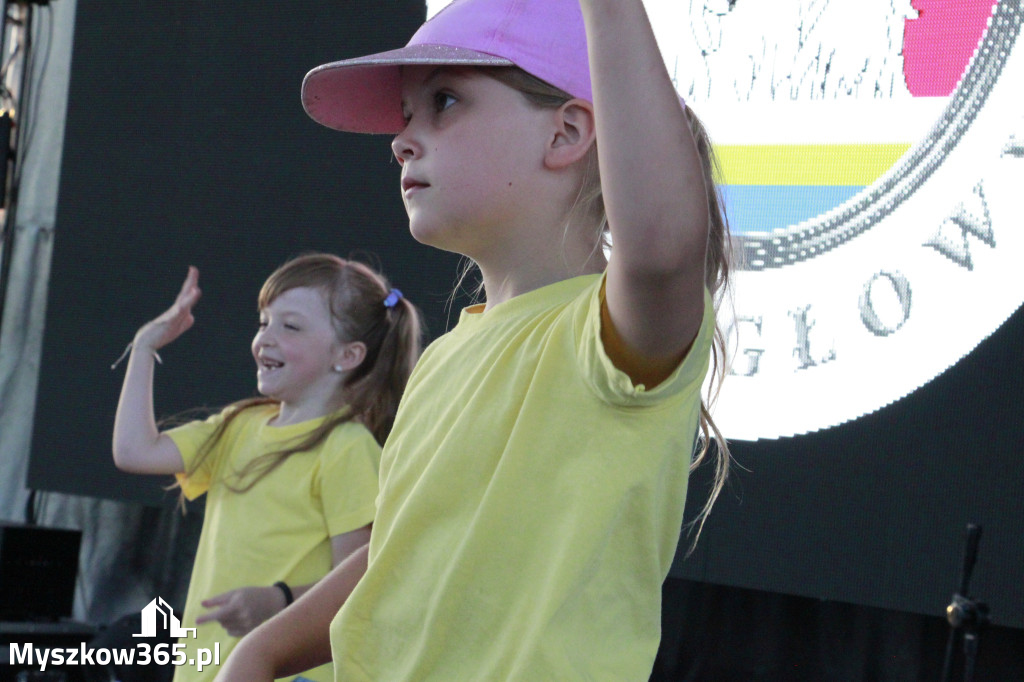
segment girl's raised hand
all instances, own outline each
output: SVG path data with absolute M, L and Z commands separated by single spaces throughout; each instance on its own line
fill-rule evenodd
M 135 347 L 155 351 L 175 340 L 194 324 L 192 309 L 202 295 L 198 285 L 198 268 L 190 266 L 184 283 L 173 305 L 162 314 L 139 329 L 134 340 Z

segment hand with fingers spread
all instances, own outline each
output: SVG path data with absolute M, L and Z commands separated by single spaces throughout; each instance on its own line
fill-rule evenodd
M 280 612 L 286 605 L 286 600 L 283 592 L 275 586 L 259 587 L 252 586 L 235 589 L 206 599 L 201 602 L 202 606 L 212 610 L 197 617 L 195 621 L 197 625 L 215 621 L 220 623 L 229 635 L 236 637 L 244 636 L 268 619 Z
M 172 306 L 159 316 L 139 329 L 134 340 L 134 347 L 155 351 L 174 341 L 194 324 L 192 309 L 201 297 L 201 291 L 198 286 L 199 271 L 196 267 L 190 266 L 184 283 Z

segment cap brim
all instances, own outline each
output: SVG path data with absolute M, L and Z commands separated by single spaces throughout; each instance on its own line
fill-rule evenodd
M 394 134 L 401 131 L 405 124 L 401 103 L 401 67 L 408 65 L 499 66 L 513 66 L 512 62 L 503 58 L 469 49 L 442 45 L 430 45 L 422 44 L 357 58 L 324 64 L 311 70 L 304 78 L 301 93 L 302 104 L 308 115 L 317 122 L 330 128 L 349 132 Z

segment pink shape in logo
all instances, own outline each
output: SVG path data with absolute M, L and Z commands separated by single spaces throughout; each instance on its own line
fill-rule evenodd
M 920 13 L 918 18 L 905 20 L 903 49 L 905 82 L 912 96 L 948 96 L 957 85 L 980 41 L 997 0 L 912 0 L 911 5 Z

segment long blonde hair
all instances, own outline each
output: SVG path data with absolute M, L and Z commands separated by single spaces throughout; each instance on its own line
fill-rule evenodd
M 717 312 L 727 299 L 732 258 L 732 243 L 727 219 L 716 180 L 720 175 L 717 159 L 705 127 L 689 107 L 684 110 L 701 162 L 707 197 L 709 227 L 705 266 L 705 281 Z M 691 524 L 698 527 L 691 549 L 695 546 L 705 522 L 727 479 L 731 460 L 728 444 L 712 418 L 711 409 L 716 401 L 727 370 L 725 335 L 720 326 L 716 324 L 712 346 L 711 375 L 706 398 L 702 396 L 699 423 L 700 434 L 691 459 L 691 472 L 703 463 L 713 449 L 715 457 L 715 473 L 712 488 L 700 512 Z M 588 153 L 583 182 L 573 210 L 596 224 L 595 250 L 611 248 L 610 236 L 604 204 L 595 144 Z M 574 97 L 517 67 L 479 67 L 480 72 L 522 93 L 529 102 L 541 108 L 557 108 Z
M 383 304 L 392 288 L 384 276 L 363 263 L 324 253 L 312 253 L 290 260 L 269 276 L 259 293 L 258 308 L 263 310 L 285 291 L 301 287 L 316 288 L 324 293 L 339 341 L 345 343 L 359 341 L 366 345 L 366 354 L 362 363 L 346 375 L 340 389 L 345 408 L 333 414 L 307 435 L 287 447 L 260 455 L 240 470 L 225 477 L 223 483 L 234 492 L 246 492 L 295 453 L 311 450 L 324 441 L 337 426 L 352 420 L 363 423 L 382 446 L 392 427 L 400 398 L 420 352 L 422 323 L 418 309 L 404 297 L 397 297 L 392 306 Z M 269 397 L 255 397 L 236 402 L 225 408 L 225 417 L 201 448 L 184 475 L 191 476 L 202 466 L 233 420 L 246 409 L 278 402 Z

